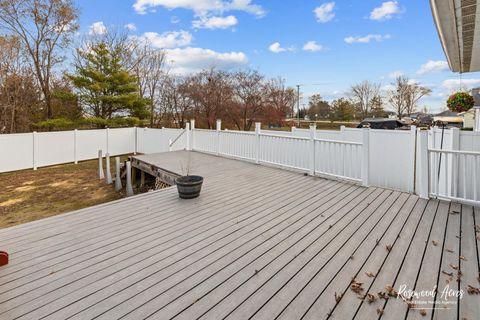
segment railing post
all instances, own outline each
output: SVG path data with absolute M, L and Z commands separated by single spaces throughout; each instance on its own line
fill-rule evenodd
M 221 120 L 219 119 L 217 119 L 216 124 L 217 137 L 216 146 L 216 152 L 217 156 L 220 155 L 220 143 L 221 125 Z
M 416 191 L 420 198 L 425 199 L 429 199 L 429 167 L 428 144 L 428 131 L 419 129 L 417 131 L 416 164 Z
M 77 153 L 77 134 L 78 130 L 76 129 L 74 129 L 74 164 L 78 164 Z
M 341 141 L 345 142 L 346 141 L 345 136 L 345 126 L 343 125 L 341 126 L 340 127 L 341 137 Z
M 190 123 L 187 122 L 186 125 L 185 129 L 186 131 L 186 150 L 189 151 L 191 150 L 190 140 L 191 138 L 191 130 Z
M 476 106 L 475 108 L 474 106 L 474 131 L 476 132 L 480 132 L 480 106 Z
M 33 170 L 37 170 L 36 157 L 36 145 L 35 147 L 36 141 L 36 137 L 37 133 L 38 132 L 34 131 L 32 133 L 32 162 Z
M 447 168 L 448 180 L 450 182 L 446 189 L 447 195 L 456 197 L 458 193 L 459 177 L 458 171 L 459 166 L 459 162 L 458 155 L 454 154 L 448 155 L 450 154 L 445 154 L 444 157 L 449 158 L 448 161 L 449 167 Z M 459 128 L 450 128 L 450 139 L 451 137 L 450 146 L 450 150 L 460 150 L 460 132 Z
M 261 124 L 260 122 L 256 122 L 255 125 L 256 144 L 256 163 L 259 164 L 260 162 L 260 142 L 261 128 Z
M 315 148 L 316 128 L 316 124 L 310 124 L 310 167 L 309 174 L 310 176 L 314 176 L 315 174 Z
M 363 135 L 362 154 L 362 168 L 361 172 L 362 176 L 362 185 L 366 187 L 370 186 L 369 185 L 369 153 L 370 133 L 370 129 L 368 128 L 363 128 L 362 131 Z
M 115 180 L 115 189 L 117 192 L 121 190 L 122 188 L 121 176 L 120 161 L 120 157 L 115 157 L 115 167 L 116 171 Z
M 415 192 L 415 178 L 416 180 L 415 173 L 415 155 L 416 149 L 415 151 L 416 146 L 417 132 L 417 127 L 413 125 L 410 128 L 410 139 L 411 149 L 407 150 L 408 152 L 412 151 L 412 157 L 410 162 L 411 166 L 411 168 L 410 166 L 411 172 L 409 172 L 410 180 L 409 184 L 410 192 Z
M 110 164 L 110 157 L 109 153 L 106 153 L 105 157 L 106 159 L 106 171 L 105 182 L 108 184 L 112 184 L 112 178 Z
M 126 163 L 126 193 L 127 197 L 133 196 L 134 194 L 132 184 L 132 170 L 131 163 L 132 162 L 128 161 Z
M 103 161 L 102 150 L 100 150 L 102 149 L 98 150 L 98 173 L 99 179 L 103 180 L 105 177 L 103 167 Z
M 191 150 L 195 150 L 195 119 L 191 119 L 190 122 L 191 138 L 191 142 L 190 147 L 191 145 Z

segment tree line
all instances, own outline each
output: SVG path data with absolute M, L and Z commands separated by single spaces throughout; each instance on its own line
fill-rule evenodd
M 80 13 L 73 0 L 0 0 L 0 133 L 28 132 L 34 130 L 41 130 L 142 125 L 154 127 L 170 126 L 183 127 L 188 119 L 195 118 L 199 127 L 213 128 L 217 119 L 222 119 L 226 127 L 241 130 L 251 130 L 255 121 L 280 125 L 289 117 L 309 115 L 311 119 L 316 118 L 347 121 L 372 116 L 384 116 L 384 102 L 390 103 L 399 116 L 411 113 L 422 96 L 429 93 L 428 89 L 412 83 L 402 76 L 397 79 L 396 87 L 386 98 L 380 94 L 380 85 L 366 82 L 352 86 L 348 96 L 328 103 L 318 95 L 311 96 L 308 110 L 296 110 L 297 96 L 295 90 L 287 86 L 283 78 L 268 78 L 257 71 L 248 69 L 229 71 L 218 70 L 213 68 L 192 74 L 176 74 L 171 71 L 165 51 L 156 49 L 145 39 L 130 35 L 122 30 L 110 30 L 80 38 L 78 34 Z
M 308 108 L 305 108 L 300 116 L 308 116 L 311 120 L 320 119 L 326 119 L 340 121 L 350 121 L 361 120 L 367 118 L 383 118 L 391 114 L 395 115 L 399 119 L 410 116 L 417 111 L 419 101 L 424 97 L 431 93 L 431 89 L 421 85 L 405 76 L 398 76 L 385 90 L 381 90 L 381 84 L 367 81 L 352 85 L 347 93 L 347 97 L 345 97 L 334 100 L 330 103 L 326 101 L 318 94 L 312 95 L 309 99 Z

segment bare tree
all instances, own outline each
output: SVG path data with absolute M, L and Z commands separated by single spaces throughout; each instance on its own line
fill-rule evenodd
M 133 53 L 132 57 L 133 57 L 132 69 L 138 79 L 139 91 L 140 96 L 149 100 L 150 102 L 150 126 L 154 126 L 155 122 L 161 119 L 163 112 L 160 102 L 163 88 L 167 77 L 167 71 L 165 67 L 166 56 L 165 51 L 153 49 L 149 43 L 144 43 L 134 47 Z
M 406 95 L 408 84 L 408 78 L 402 76 L 398 76 L 392 84 L 392 89 L 388 90 L 388 101 L 397 115 L 397 118 L 400 119 L 402 118 L 405 112 L 406 106 Z
M 162 92 L 162 103 L 166 112 L 171 117 L 174 124 L 180 128 L 184 127 L 192 111 L 188 90 L 189 90 L 189 80 L 179 76 L 167 76 L 166 75 Z
M 237 72 L 233 75 L 234 79 L 234 83 L 233 88 L 235 96 L 236 108 L 230 114 L 234 116 L 234 121 L 239 130 L 249 131 L 252 127 L 253 124 L 262 113 L 266 100 L 265 89 L 266 89 L 264 76 L 257 71 L 251 70 L 241 71 Z
M 60 50 L 66 48 L 77 29 L 78 10 L 75 6 L 72 0 L 0 0 L 0 27 L 20 39 L 28 54 L 32 63 L 35 75 L 44 97 L 46 109 L 46 115 L 48 119 L 53 118 L 51 101 L 52 103 L 51 88 L 52 71 L 53 67 L 64 59 Z
M 38 108 L 39 96 L 36 83 L 31 76 L 32 72 L 30 66 L 27 62 L 21 42 L 18 37 L 12 36 L 0 37 L 0 128 L 2 132 L 7 132 L 11 133 L 27 131 L 37 112 L 41 108 Z
M 264 119 L 267 121 L 282 122 L 286 118 L 287 114 L 293 114 L 293 110 L 296 100 L 296 94 L 294 89 L 287 87 L 283 78 L 275 78 L 268 81 L 266 85 L 266 108 L 264 111 Z
M 226 72 L 213 69 L 205 70 L 189 77 L 186 81 L 188 85 L 187 93 L 192 102 L 196 114 L 200 116 L 205 125 L 209 129 L 215 128 L 214 127 L 216 120 L 226 115 L 226 110 L 231 106 L 233 91 L 231 75 Z
M 396 78 L 394 83 L 392 83 L 392 89 L 388 91 L 388 100 L 390 104 L 393 108 L 397 115 L 398 119 L 401 119 L 404 115 L 410 116 L 416 109 L 418 103 L 420 99 L 427 95 L 431 94 L 431 89 L 420 85 L 416 83 L 412 83 L 408 77 L 402 76 Z
M 363 117 L 369 117 L 372 105 L 372 100 L 379 95 L 380 88 L 380 84 L 369 82 L 371 81 L 365 81 L 358 84 L 352 85 L 350 89 L 349 96 L 353 103 L 359 108 L 361 112 Z
M 409 116 L 416 111 L 417 105 L 420 99 L 431 94 L 432 90 L 431 89 L 420 85 L 421 84 L 415 83 L 410 83 L 409 81 L 408 87 L 407 85 L 405 104 L 405 112 L 407 116 Z

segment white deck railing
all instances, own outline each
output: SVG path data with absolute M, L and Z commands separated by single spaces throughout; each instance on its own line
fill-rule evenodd
M 431 197 L 449 199 L 462 202 L 470 202 L 476 204 L 480 204 L 480 152 L 474 152 L 450 150 L 429 149 L 429 192 Z
M 266 164 L 304 172 L 309 174 L 360 182 L 364 185 L 368 185 L 368 148 L 364 148 L 364 143 L 321 139 L 316 139 L 316 131 L 314 127 L 310 128 L 310 137 L 301 137 L 270 132 L 266 133 L 261 130 L 258 123 L 255 132 L 221 130 L 219 122 L 216 130 L 208 130 L 196 129 L 192 125 L 192 150 L 250 161 L 260 164 Z M 368 142 L 368 128 L 364 139 Z

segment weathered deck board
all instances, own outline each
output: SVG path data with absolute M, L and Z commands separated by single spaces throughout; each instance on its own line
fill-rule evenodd
M 309 177 L 293 172 L 193 152 L 189 155 L 194 165 L 190 172 L 206 177 L 200 199 L 188 201 L 179 200 L 174 187 L 6 229 L 0 231 L 1 248 L 11 253 L 10 265 L 0 268 L 0 319 L 163 319 L 274 319 L 377 319 L 377 309 L 384 310 L 384 319 L 422 318 L 417 310 L 409 312 L 406 303 L 398 299 L 378 300 L 371 304 L 358 298 L 349 288 L 352 276 L 362 282 L 365 293 L 384 291 L 387 284 L 419 289 L 442 283 L 450 279 L 440 271 L 457 264 L 462 274 L 460 285 L 453 280 L 451 284 L 465 290 L 467 285 L 478 286 L 479 248 L 475 225 L 480 219 L 477 208 L 418 198 L 404 193 Z M 435 319 L 453 319 L 458 315 L 471 319 L 479 313 L 478 295 L 466 295 L 451 311 L 435 310 Z M 174 152 L 139 157 L 167 170 L 182 174 L 189 152 Z M 342 294 L 342 299 L 335 300 L 335 293 Z

